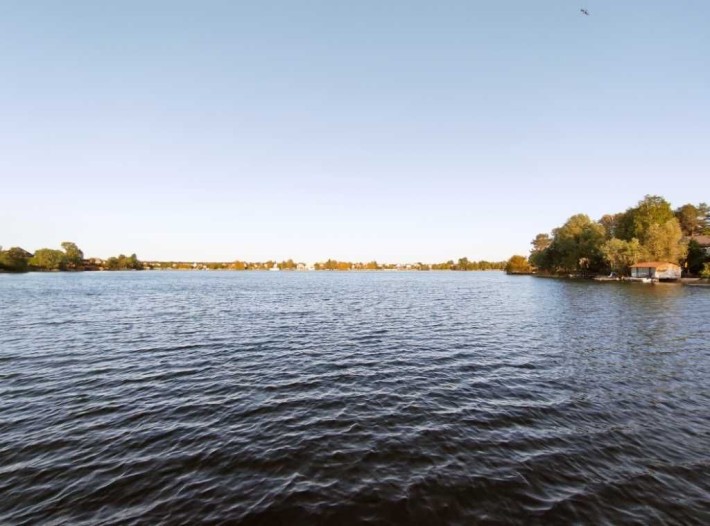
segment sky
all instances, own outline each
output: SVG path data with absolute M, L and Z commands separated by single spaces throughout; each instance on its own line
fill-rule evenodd
M 597 218 L 632 207 L 647 194 L 663 195 L 673 206 L 710 201 L 710 3 L 706 0 L 552 0 L 446 1 L 395 0 L 123 1 L 119 2 L 0 0 L 0 245 L 36 249 L 74 240 L 88 257 L 136 253 L 142 259 L 221 261 L 283 259 L 311 262 L 328 259 L 389 262 L 443 261 L 454 258 L 502 260 L 513 254 L 527 254 L 535 234 L 550 231 L 578 212 Z

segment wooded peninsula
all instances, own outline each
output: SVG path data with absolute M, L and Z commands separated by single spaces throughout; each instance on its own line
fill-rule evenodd
M 710 207 L 705 203 L 683 205 L 674 210 L 665 198 L 654 195 L 647 195 L 636 205 L 623 212 L 606 214 L 596 221 L 584 214 L 573 215 L 561 226 L 552 230 L 551 234 L 539 233 L 531 242 L 532 248 L 528 257 L 520 255 L 512 256 L 506 265 L 510 273 L 535 273 L 543 275 L 571 275 L 577 277 L 592 277 L 603 273 L 629 277 L 631 266 L 643 261 L 678 264 L 682 269 L 684 276 L 710 278 Z

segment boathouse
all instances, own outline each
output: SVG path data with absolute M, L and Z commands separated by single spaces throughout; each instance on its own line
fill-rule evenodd
M 667 262 L 640 262 L 630 267 L 631 273 L 631 277 L 634 278 L 661 280 L 676 280 L 681 278 L 681 266 Z

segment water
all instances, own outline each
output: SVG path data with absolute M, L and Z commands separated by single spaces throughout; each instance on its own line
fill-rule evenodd
M 657 523 L 710 524 L 710 291 L 672 285 L 620 285 L 510 277 L 497 273 L 262 273 L 108 273 L 0 275 L 0 524 L 192 524 L 209 523 L 288 524 Z

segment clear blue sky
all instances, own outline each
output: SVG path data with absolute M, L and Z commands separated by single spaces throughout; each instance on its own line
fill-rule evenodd
M 310 261 L 328 258 L 388 261 L 439 261 L 451 258 L 504 259 L 514 253 L 526 254 L 534 234 L 549 231 L 579 211 L 598 219 L 605 212 L 623 211 L 649 193 L 664 195 L 674 206 L 710 200 L 710 2 L 706 0 L 570 0 L 430 1 L 409 0 L 307 1 L 0 1 L 0 244 L 35 249 L 73 240 L 89 255 L 101 256 L 135 252 L 143 259 L 217 260 L 287 258 Z

